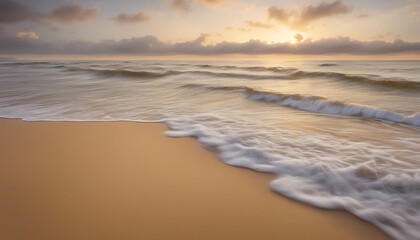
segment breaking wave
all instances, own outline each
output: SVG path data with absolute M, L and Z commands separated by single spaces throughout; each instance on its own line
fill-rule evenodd
M 253 88 L 238 86 L 223 86 L 199 84 L 184 84 L 182 88 L 198 88 L 210 90 L 233 91 L 240 91 L 244 92 L 249 100 L 256 101 L 261 101 L 278 104 L 283 106 L 315 113 L 340 116 L 356 117 L 367 118 L 371 119 L 411 125 L 416 127 L 420 127 L 420 113 L 413 113 L 409 114 L 377 109 L 373 107 L 330 100 L 326 98 L 318 96 L 312 96 L 297 94 L 285 94 L 259 90 Z
M 270 102 L 293 108 L 310 112 L 323 114 L 344 116 L 359 117 L 392 122 L 411 125 L 418 127 L 420 126 L 420 113 L 412 113 L 408 115 L 407 114 L 384 110 L 377 109 L 372 107 L 341 102 L 339 101 L 334 101 L 321 97 L 296 94 L 285 94 L 260 91 L 254 89 L 248 88 L 247 93 L 248 99 L 255 101 L 261 101 Z

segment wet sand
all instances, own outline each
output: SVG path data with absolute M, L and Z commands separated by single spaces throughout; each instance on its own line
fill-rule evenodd
M 343 211 L 322 210 L 281 197 L 269 190 L 269 183 L 274 176 L 222 164 L 215 153 L 205 150 L 192 138 L 169 138 L 162 134 L 167 128 L 164 124 L 123 122 L 28 122 L 10 119 L 0 119 L 0 239 L 13 240 L 46 240 L 167 239 L 230 239 L 262 239 L 389 239 L 379 229 Z

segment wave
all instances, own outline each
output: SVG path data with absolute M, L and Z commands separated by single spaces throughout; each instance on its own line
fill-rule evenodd
M 334 64 L 327 63 L 323 64 L 319 64 L 318 66 L 323 67 L 338 66 L 338 64 Z
M 420 200 L 420 176 L 378 171 L 376 159 L 391 158 L 385 149 L 366 143 L 356 143 L 329 137 L 318 138 L 297 132 L 266 127 L 262 128 L 254 123 L 241 120 L 237 122 L 212 114 L 204 114 L 190 117 L 169 118 L 165 120 L 171 129 L 166 135 L 172 137 L 194 137 L 207 148 L 216 151 L 223 162 L 230 165 L 252 169 L 256 171 L 274 173 L 277 177 L 269 184 L 272 190 L 284 196 L 322 208 L 333 209 L 343 209 L 377 226 L 396 239 L 418 239 L 420 232 L 418 228 L 420 221 L 418 217 Z M 348 158 L 360 158 L 368 161 L 346 165 L 339 165 L 340 160 Z M 331 154 L 321 154 L 327 151 Z M 271 139 L 266 142 L 262 139 Z
M 146 71 L 136 71 L 120 69 L 112 70 L 103 69 L 85 68 L 69 68 L 65 71 L 76 72 L 90 72 L 95 74 L 98 75 L 109 77 L 119 77 L 140 78 L 156 78 L 163 77 L 169 75 L 175 75 L 180 74 L 180 72 L 174 71 L 169 71 L 162 73 Z M 63 67 L 61 66 L 55 66 L 58 67 Z
M 237 66 L 229 65 L 212 65 L 206 64 L 203 64 L 199 65 L 195 65 L 196 67 L 203 68 L 208 68 L 223 69 L 235 69 L 239 68 Z
M 356 74 L 350 74 L 335 72 L 313 71 L 303 71 L 290 67 L 271 67 L 253 66 L 247 67 L 228 65 L 194 65 L 201 68 L 218 69 L 231 69 L 244 70 L 250 72 L 264 72 L 277 73 L 268 75 L 250 74 L 246 72 L 241 73 L 229 72 L 199 71 L 171 71 L 159 72 L 141 71 L 121 69 L 104 69 L 86 68 L 68 67 L 64 65 L 55 65 L 56 63 L 45 61 L 40 62 L 22 62 L 2 63 L 1 65 L 5 66 L 34 65 L 43 65 L 54 64 L 53 68 L 65 68 L 69 71 L 79 71 L 92 72 L 96 74 L 108 76 L 118 76 L 134 78 L 134 77 L 145 78 L 155 78 L 173 75 L 185 74 L 200 75 L 225 78 L 236 78 L 254 80 L 294 80 L 318 78 L 327 78 L 337 80 L 355 82 L 360 82 L 373 85 L 377 85 L 391 88 L 404 89 L 409 90 L 420 89 L 420 82 L 412 81 L 402 78 L 386 78 L 378 75 Z M 336 66 L 336 64 L 320 64 L 320 66 Z
M 221 78 L 236 78 L 252 80 L 295 80 L 317 78 L 328 78 L 332 79 L 356 82 L 360 82 L 393 88 L 404 89 L 420 89 L 420 82 L 409 81 L 405 79 L 386 78 L 376 75 L 366 75 L 348 74 L 333 72 L 321 72 L 297 71 L 293 68 L 282 68 L 274 67 L 276 68 L 256 67 L 240 67 L 240 69 L 246 69 L 252 71 L 267 71 L 281 73 L 285 73 L 282 75 L 264 75 L 244 73 L 224 72 L 202 71 L 175 71 L 157 72 L 141 71 L 118 69 L 110 69 L 78 68 L 69 68 L 69 71 L 85 71 L 108 76 L 115 76 L 149 78 L 155 78 L 173 75 L 187 74 L 209 76 Z M 225 67 L 239 68 L 234 66 L 216 66 L 219 67 L 227 68 Z M 201 66 L 215 67 L 211 65 L 198 65 Z M 62 66 L 54 66 L 57 68 Z
M 407 80 L 402 78 L 385 78 L 381 76 L 377 75 L 349 74 L 334 72 L 310 71 L 302 71 L 292 67 L 264 67 L 260 66 L 246 67 L 229 66 L 205 65 L 195 65 L 204 68 L 231 69 L 236 69 L 260 72 L 267 72 L 284 73 L 287 75 L 278 75 L 260 76 L 258 77 L 254 75 L 230 75 L 230 77 L 242 77 L 248 79 L 276 79 L 295 80 L 309 78 L 330 78 L 334 79 L 361 82 L 380 85 L 393 88 L 420 88 L 420 82 L 416 82 Z M 320 64 L 319 66 L 323 67 L 338 66 L 338 64 L 325 63 L 327 64 Z
M 289 67 L 268 67 L 258 66 L 246 67 L 242 67 L 230 65 L 211 65 L 205 64 L 207 65 L 195 65 L 196 67 L 205 68 L 224 69 L 236 69 L 240 70 L 257 71 L 279 72 L 284 72 L 284 73 L 296 71 L 298 70 L 297 68 Z
M 339 80 L 343 80 L 381 85 L 386 87 L 410 89 L 420 89 L 420 82 L 411 81 L 401 78 L 386 78 L 378 75 L 356 74 L 349 74 L 334 72 L 312 71 L 301 71 L 296 68 L 280 67 L 263 67 L 259 66 L 249 67 L 225 66 L 206 65 L 195 65 L 204 68 L 231 69 L 236 69 L 260 72 L 268 72 L 283 73 L 286 75 L 257 75 L 243 74 L 221 73 L 195 71 L 194 74 L 202 74 L 218 76 L 237 77 L 248 79 L 263 80 L 275 79 L 294 80 L 316 78 L 327 78 Z M 328 63 L 324 64 L 320 64 L 321 67 L 338 66 L 337 64 L 331 64 Z
M 55 63 L 44 61 L 39 61 L 37 62 L 14 62 L 0 63 L 0 65 L 7 66 L 22 66 L 39 65 L 44 65 L 53 64 Z
M 226 86 L 214 85 L 196 84 L 184 84 L 180 86 L 183 88 L 190 88 L 194 89 L 199 88 L 197 89 L 213 90 L 232 91 L 243 91 L 248 89 L 250 88 L 238 86 Z
M 420 82 L 409 81 L 405 79 L 399 78 L 401 79 L 391 78 L 384 78 L 378 75 L 366 75 L 348 74 L 333 72 L 316 72 L 298 71 L 286 76 L 290 79 L 316 78 L 331 78 L 341 80 L 353 81 L 357 82 L 361 82 L 380 85 L 393 88 L 408 88 L 415 89 L 420 88 Z
M 343 116 L 359 117 L 392 122 L 411 125 L 418 127 L 420 127 L 420 113 L 413 113 L 409 115 L 397 112 L 378 109 L 368 106 L 359 105 L 330 100 L 323 97 L 294 94 L 285 94 L 262 91 L 248 88 L 246 92 L 249 100 L 270 102 L 279 104 L 283 106 L 289 107 L 314 113 Z
M 227 78 L 237 78 L 253 80 L 273 79 L 275 76 L 254 75 L 238 73 L 229 73 L 206 71 L 168 71 L 157 73 L 159 72 L 142 71 L 138 71 L 121 69 L 111 70 L 106 69 L 84 68 L 77 68 L 71 67 L 73 68 L 67 68 L 66 71 L 75 72 L 90 72 L 95 74 L 109 77 L 113 77 L 117 76 L 122 77 L 128 77 L 132 78 L 136 77 L 141 78 L 156 78 L 173 75 L 177 75 L 184 74 L 210 76 L 214 77 Z M 63 66 L 55 66 L 55 68 L 60 68 Z
M 285 94 L 260 90 L 253 88 L 241 86 L 227 86 L 200 84 L 185 84 L 180 87 L 187 88 L 197 88 L 209 90 L 234 91 L 243 91 L 249 100 L 256 101 L 261 101 L 279 104 L 283 106 L 315 113 L 331 115 L 367 118 L 375 120 L 387 121 L 397 123 L 411 125 L 416 127 L 420 127 L 420 113 L 413 113 L 409 114 L 377 109 L 373 107 L 348 103 L 338 101 L 330 100 L 326 98 L 318 96 L 313 96 L 298 94 Z
M 410 81 L 403 79 L 396 79 L 384 78 L 380 76 L 376 75 L 364 75 L 348 74 L 332 72 L 309 72 L 305 71 L 283 70 L 275 68 L 278 70 L 273 70 L 271 71 L 286 72 L 293 72 L 285 75 L 259 75 L 243 73 L 225 73 L 206 71 L 189 71 L 179 72 L 186 74 L 202 75 L 218 77 L 233 78 L 237 78 L 253 80 L 295 80 L 317 78 L 325 78 L 348 81 L 357 82 L 361 82 L 369 84 L 378 85 L 386 87 L 402 89 L 420 89 L 420 82 L 416 82 Z M 254 71 L 267 71 L 267 68 L 255 70 L 259 68 L 253 67 Z
M 258 66 L 254 67 L 244 67 L 240 69 L 242 69 L 252 71 L 265 71 L 281 73 L 286 73 L 293 72 L 298 70 L 297 68 L 293 68 L 279 67 L 263 67 Z
M 199 75 L 218 77 L 225 78 L 236 78 L 252 80 L 261 80 L 278 79 L 282 77 L 276 76 L 259 75 L 243 73 L 221 72 L 203 71 L 184 71 L 180 73 L 186 74 Z

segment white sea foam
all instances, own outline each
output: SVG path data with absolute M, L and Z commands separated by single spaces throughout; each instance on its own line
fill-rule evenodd
M 275 191 L 290 198 L 323 208 L 334 209 L 344 209 L 376 225 L 396 239 L 418 239 L 420 231 L 412 226 L 420 226 L 420 176 L 416 174 L 411 175 L 394 173 L 390 172 L 386 169 L 378 169 L 376 158 L 385 161 L 393 161 L 387 149 L 381 149 L 376 146 L 364 143 L 356 143 L 330 138 L 318 138 L 297 132 L 283 131 L 276 128 L 261 128 L 245 122 L 227 125 L 228 120 L 214 115 L 201 115 L 201 116 L 165 120 L 173 131 L 169 131 L 165 134 L 172 137 L 196 137 L 205 147 L 218 151 L 222 161 L 230 165 L 248 168 L 258 171 L 275 173 L 278 177 L 270 183 L 270 187 Z M 358 164 L 349 164 L 357 159 Z M 359 161 L 364 158 L 368 161 Z
M 253 90 L 249 90 L 249 94 L 248 99 L 255 101 L 259 101 L 274 102 L 284 106 L 316 113 L 335 115 L 361 117 L 387 121 L 412 125 L 415 126 L 420 126 L 420 113 L 413 113 L 409 115 L 402 113 L 377 109 L 372 107 L 336 101 L 332 101 L 322 97 L 312 96 L 305 96 L 294 94 L 271 93 Z

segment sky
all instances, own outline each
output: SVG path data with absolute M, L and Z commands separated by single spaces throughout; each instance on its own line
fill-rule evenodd
M 226 56 L 304 56 L 314 58 L 371 58 L 382 59 L 387 58 L 420 59 L 420 0 L 254 0 L 111 0 L 0 0 L 0 56 L 21 58 L 30 57 L 41 58 L 47 56 L 59 57 L 108 58 L 112 57 L 129 58 L 181 56 L 205 57 Z

